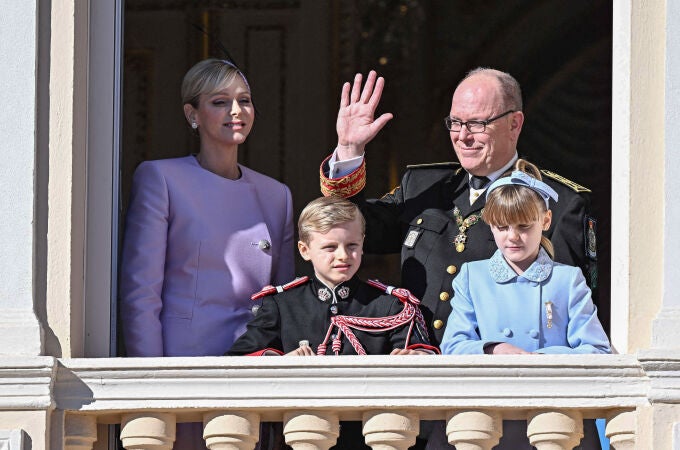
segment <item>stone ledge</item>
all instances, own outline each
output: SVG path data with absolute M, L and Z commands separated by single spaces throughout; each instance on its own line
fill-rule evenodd
M 349 356 L 340 358 L 270 357 L 127 358 L 105 359 L 65 359 L 60 361 L 55 393 L 57 407 L 64 410 L 100 413 L 153 410 L 267 409 L 277 416 L 284 410 L 294 408 L 333 408 L 353 415 L 360 409 L 415 409 L 438 418 L 448 410 L 458 408 L 484 408 L 522 410 L 551 407 L 591 410 L 594 415 L 608 409 L 631 408 L 647 404 L 649 382 L 636 358 L 631 355 L 565 355 L 483 356 Z
M 57 359 L 50 357 L 0 357 L 0 410 L 43 410 L 52 409 L 54 405 L 52 394 L 54 382 L 57 372 Z
M 648 397 L 650 403 L 663 403 L 676 404 L 680 403 L 680 350 L 675 351 L 666 349 L 653 349 L 649 350 L 640 351 L 637 356 L 641 366 L 649 380 L 650 386 Z

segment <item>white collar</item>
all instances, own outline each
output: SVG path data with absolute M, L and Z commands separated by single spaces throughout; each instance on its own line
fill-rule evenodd
M 508 170 L 514 165 L 518 158 L 518 155 L 516 151 L 515 151 L 514 155 L 508 163 L 500 169 L 489 174 L 487 177 L 492 182 L 496 181 L 499 178 Z
M 504 258 L 500 249 L 497 250 L 489 260 L 489 270 L 491 278 L 498 283 L 505 283 L 517 277 L 522 277 L 530 281 L 539 283 L 550 277 L 554 262 L 543 248 L 540 246 L 537 258 L 523 274 L 519 275 L 510 266 Z
M 469 172 L 468 174 L 469 200 L 471 205 L 481 196 L 490 184 L 499 178 L 509 169 L 513 166 L 515 162 L 519 157 L 516 151 L 512 159 L 504 166 L 500 169 L 491 173 L 486 177 L 489 179 L 489 183 L 481 189 L 477 189 L 473 188 L 470 184 L 470 179 L 471 175 Z

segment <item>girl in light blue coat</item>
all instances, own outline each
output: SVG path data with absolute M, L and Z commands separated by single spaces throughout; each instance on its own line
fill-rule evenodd
M 542 233 L 550 227 L 552 215 L 548 199 L 558 200 L 556 192 L 540 180 L 541 175 L 537 168 L 526 161 L 518 160 L 512 175 L 498 179 L 488 188 L 486 204 L 482 217 L 491 227 L 498 249 L 490 259 L 472 262 L 463 265 L 459 274 L 453 281 L 454 294 L 451 312 L 441 344 L 442 354 L 608 353 L 611 353 L 609 341 L 598 319 L 589 289 L 580 268 L 554 262 L 552 244 Z
M 549 200 L 558 201 L 557 193 L 541 180 L 540 171 L 530 163 L 519 159 L 511 175 L 499 179 L 490 185 L 486 193 L 487 198 L 482 217 L 490 226 L 498 249 L 490 259 L 466 263 L 453 281 L 454 295 L 451 301 L 452 309 L 440 347 L 443 354 L 611 353 L 609 341 L 597 317 L 597 312 L 591 298 L 591 294 L 580 268 L 553 262 L 553 244 L 541 233 L 550 227 L 552 213 L 549 207 Z M 496 449 L 531 449 L 526 434 L 525 421 L 505 421 L 503 437 Z M 600 449 L 593 421 L 588 420 L 584 422 L 584 437 L 578 449 Z M 427 448 L 454 448 L 446 444 Z

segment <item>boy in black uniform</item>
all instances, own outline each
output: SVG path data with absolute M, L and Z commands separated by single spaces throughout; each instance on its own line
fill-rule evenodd
M 322 197 L 309 203 L 302 212 L 298 223 L 300 240 L 297 246 L 303 258 L 313 264 L 315 276 L 299 278 L 283 286 L 265 288 L 253 296 L 254 301 L 262 298 L 262 303 L 244 334 L 235 342 L 227 355 L 247 355 L 288 354 L 292 355 L 375 354 L 423 354 L 438 353 L 437 348 L 429 345 L 417 304 L 420 302 L 403 289 L 392 289 L 377 282 L 364 282 L 355 276 L 361 262 L 365 225 L 364 219 L 356 205 L 346 200 L 335 197 Z
M 361 262 L 365 227 L 363 216 L 356 205 L 338 197 L 322 197 L 309 203 L 302 212 L 298 223 L 300 240 L 297 246 L 303 258 L 313 264 L 315 275 L 312 279 L 304 276 L 280 287 L 267 287 L 253 296 L 254 300 L 262 299 L 262 303 L 242 336 L 236 341 L 227 355 L 293 355 L 306 356 L 329 355 L 384 354 L 439 354 L 438 348 L 429 345 L 418 305 L 419 301 L 406 290 L 390 288 L 377 282 L 364 282 L 355 276 Z M 367 449 L 359 422 L 343 422 L 335 449 Z

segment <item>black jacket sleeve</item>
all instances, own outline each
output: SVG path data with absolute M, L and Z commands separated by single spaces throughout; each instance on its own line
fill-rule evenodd
M 246 332 L 236 340 L 232 347 L 225 355 L 229 356 L 242 355 L 248 355 L 266 349 L 271 349 L 283 352 L 283 346 L 281 338 L 281 332 L 280 315 L 277 303 L 273 297 L 265 297 L 261 306 L 252 320 L 248 323 Z

